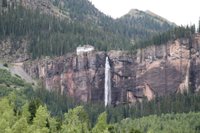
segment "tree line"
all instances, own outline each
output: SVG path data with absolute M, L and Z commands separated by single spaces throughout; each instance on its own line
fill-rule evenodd
M 143 48 L 153 45 L 160 45 L 165 44 L 169 41 L 171 40 L 175 40 L 179 38 L 189 38 L 193 36 L 191 35 L 194 35 L 196 31 L 195 25 L 190 25 L 192 26 L 179 26 L 172 29 L 166 32 L 162 33 L 159 34 L 154 36 L 151 38 L 144 41 L 140 41 L 136 43 L 133 47 L 133 49 Z

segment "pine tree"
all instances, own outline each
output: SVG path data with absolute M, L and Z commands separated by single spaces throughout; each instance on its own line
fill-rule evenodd
M 9 101 L 7 98 L 4 98 L 0 100 L 0 132 L 3 132 L 1 133 L 8 131 L 6 132 L 10 131 L 10 127 L 16 122 L 16 116 L 14 116 L 14 112 L 12 106 L 10 106 Z
M 57 132 L 57 129 L 58 123 L 55 118 L 49 118 L 48 120 L 50 132 L 55 133 Z
M 97 123 L 93 129 L 92 128 L 92 133 L 101 133 L 108 132 L 107 116 L 107 114 L 108 113 L 104 112 L 100 114 L 98 118 Z
M 23 117 L 21 118 L 13 125 L 12 129 L 12 133 L 27 133 L 28 128 L 28 124 L 26 119 L 27 118 Z
M 29 106 L 27 102 L 24 106 L 23 104 L 22 111 L 22 117 L 26 118 L 27 122 L 30 122 L 30 117 L 31 115 L 29 111 Z
M 30 132 L 31 130 L 35 132 L 34 133 L 40 132 L 45 133 L 49 133 L 49 129 L 47 127 L 47 121 L 49 118 L 50 117 L 46 107 L 40 106 L 37 110 L 36 115 L 33 121 L 33 124 L 29 130 Z
M 89 121 L 88 116 L 84 110 L 85 109 L 81 106 L 79 106 L 73 109 L 70 109 L 66 115 L 65 113 L 65 120 L 62 126 L 62 132 L 65 133 L 85 133 L 89 132 Z

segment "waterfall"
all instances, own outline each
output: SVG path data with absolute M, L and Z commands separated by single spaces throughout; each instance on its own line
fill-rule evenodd
M 105 106 L 111 105 L 111 77 L 110 66 L 108 57 L 106 57 L 105 70 L 105 87 L 104 85 L 105 89 L 104 87 L 105 91 L 104 89 L 105 93 L 105 98 L 104 96 L 105 100 L 104 98 L 105 104 Z

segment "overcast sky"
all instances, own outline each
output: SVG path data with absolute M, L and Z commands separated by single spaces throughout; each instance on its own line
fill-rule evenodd
M 129 12 L 130 9 L 137 9 L 142 10 L 144 11 L 149 10 L 169 20 L 170 21 L 174 22 L 179 25 L 184 25 L 193 23 L 197 24 L 200 16 L 200 0 L 88 0 L 90 1 L 94 4 L 96 8 L 97 8 L 104 13 L 114 18 L 117 18 Z

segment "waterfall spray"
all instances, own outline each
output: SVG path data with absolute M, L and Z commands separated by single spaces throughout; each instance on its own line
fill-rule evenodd
M 110 66 L 108 57 L 106 57 L 105 70 L 105 98 L 104 96 L 105 100 L 104 98 L 105 104 L 105 106 L 111 105 L 111 77 Z

